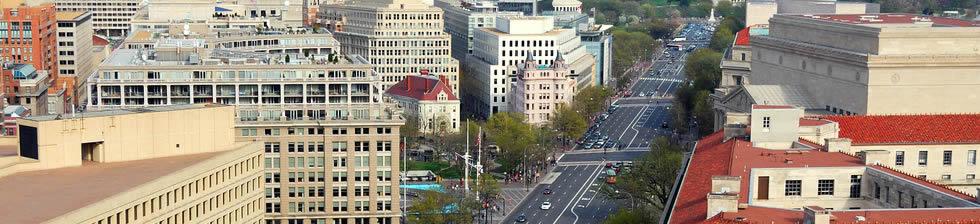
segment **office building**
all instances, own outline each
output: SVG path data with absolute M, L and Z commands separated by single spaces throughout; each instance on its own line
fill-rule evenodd
M 700 140 L 695 148 L 680 182 L 674 188 L 665 217 L 666 223 L 741 223 L 745 222 L 778 223 L 910 223 L 943 220 L 950 222 L 973 220 L 980 211 L 980 190 L 975 186 L 969 189 L 956 189 L 892 165 L 882 148 L 930 148 L 933 142 L 977 142 L 976 135 L 947 135 L 944 125 L 954 124 L 951 120 L 976 122 L 976 115 L 965 118 L 952 118 L 936 115 L 910 125 L 893 125 L 902 122 L 879 116 L 851 116 L 805 117 L 801 108 L 772 105 L 754 105 L 749 116 L 740 121 L 726 124 L 725 128 Z M 876 146 L 866 146 L 861 153 L 854 153 L 851 141 L 864 143 L 875 142 Z M 965 157 L 954 157 L 957 163 L 966 164 Z M 944 170 L 938 166 L 926 166 L 931 170 Z
M 5 105 L 20 105 L 26 107 L 34 115 L 44 115 L 49 113 L 48 93 L 51 83 L 51 78 L 47 71 L 41 71 L 37 70 L 30 64 L 12 64 L 8 63 L 2 65 L 2 75 L 4 80 L 2 84 L 3 93 L 2 94 Z
M 497 112 L 514 112 L 509 106 L 509 93 L 511 84 L 517 80 L 519 66 L 523 65 L 529 53 L 536 58 L 536 64 L 552 64 L 555 57 L 560 54 L 564 57 L 569 68 L 571 77 L 575 80 L 575 86 L 573 90 L 590 86 L 594 84 L 594 70 L 595 59 L 588 52 L 574 29 L 555 29 L 552 17 L 511 17 L 507 18 L 499 18 L 495 28 L 481 28 L 474 31 L 473 49 L 474 53 L 467 56 L 467 64 L 472 71 L 473 77 L 467 79 L 466 87 L 468 91 L 463 93 L 464 100 L 469 105 L 464 110 L 481 117 L 488 117 Z
M 769 19 L 778 14 L 855 14 L 880 13 L 880 5 L 876 3 L 857 2 L 853 1 L 823 0 L 746 0 L 746 26 L 762 24 L 769 24 Z
M 520 12 L 524 16 L 537 16 L 537 0 L 495 0 L 496 3 L 500 11 L 516 12 Z
M 575 80 L 569 75 L 571 74 L 568 66 L 560 52 L 553 61 L 551 65 L 537 65 L 535 59 L 529 53 L 523 64 L 518 70 L 518 76 L 511 89 L 510 95 L 512 112 L 516 113 L 523 114 L 527 123 L 534 125 L 545 125 L 549 123 L 555 110 L 562 104 L 570 106 L 574 96 Z
M 980 31 L 980 22 L 904 14 L 850 14 L 846 15 L 777 15 L 770 20 L 769 35 L 751 36 L 752 53 L 750 82 L 754 85 L 800 85 L 806 93 L 828 112 L 836 114 L 915 114 L 970 113 L 980 111 L 980 105 L 974 103 L 979 97 L 975 90 L 980 87 L 980 66 L 975 62 L 980 60 Z
M 595 58 L 594 79 L 594 85 L 610 86 L 614 84 L 614 76 L 612 72 L 613 62 L 612 63 L 613 51 L 613 46 L 612 25 L 600 24 L 594 24 L 594 19 L 589 19 L 591 22 L 587 24 L 579 24 L 577 28 L 577 32 L 581 39 L 584 46 L 586 46 L 586 51 L 590 53 Z
M 93 41 L 92 14 L 87 12 L 56 12 L 57 24 L 57 41 L 60 45 L 56 48 L 58 55 L 58 75 L 54 85 L 65 90 L 65 94 L 70 104 L 77 104 L 85 99 L 77 99 L 78 96 L 85 96 L 85 94 L 76 92 L 76 86 L 80 80 L 88 79 L 96 65 L 92 57 L 93 52 L 92 45 Z
M 451 36 L 444 32 L 443 11 L 438 8 L 425 4 L 418 0 L 370 0 L 337 4 L 321 4 L 318 16 L 318 23 L 334 34 L 341 43 L 341 51 L 347 54 L 363 55 L 382 77 L 382 91 L 411 75 L 417 74 L 424 69 L 431 73 L 446 76 L 454 94 L 459 94 L 459 62 L 451 57 Z
M 407 118 L 414 118 L 418 120 L 419 130 L 423 133 L 438 134 L 455 133 L 459 132 L 460 124 L 460 101 L 452 92 L 446 83 L 445 76 L 436 76 L 424 71 L 419 75 L 412 75 L 386 90 L 385 96 L 399 105 L 404 111 Z
M 232 29 L 215 29 L 203 24 L 175 25 L 170 29 L 134 34 L 134 38 L 123 43 L 126 49 L 116 49 L 88 81 L 88 110 L 102 110 L 124 108 L 143 108 L 211 102 L 234 106 L 234 127 L 237 140 L 260 142 L 264 149 L 264 203 L 266 223 L 363 223 L 384 224 L 397 223 L 401 215 L 398 191 L 398 150 L 391 150 L 399 145 L 398 128 L 405 123 L 397 109 L 382 101 L 381 76 L 361 56 L 340 54 L 339 43 L 331 34 L 257 34 L 250 31 L 236 32 Z M 178 33 L 189 38 L 158 38 Z
M 54 33 L 56 26 L 55 5 L 48 3 L 32 7 L 26 6 L 14 8 L 3 8 L 0 17 L 0 39 L 0 57 L 3 61 L 21 64 L 31 64 L 34 69 L 44 71 L 56 79 L 58 61 L 54 46 L 58 46 Z
M 88 12 L 92 13 L 92 26 L 95 34 L 116 39 L 122 39 L 127 34 L 130 27 L 130 22 L 141 9 L 141 0 L 55 0 L 57 10 L 61 12 Z M 176 13 L 169 16 L 176 18 L 180 18 Z
M 117 110 L 69 115 L 55 115 L 35 116 L 18 119 L 18 137 L 4 137 L 0 142 L 3 146 L 0 150 L 0 189 L 0 208 L 5 214 L 0 219 L 1 223 L 243 223 L 256 224 L 261 222 L 264 209 L 261 142 L 234 142 L 234 107 L 215 105 L 181 105 L 134 110 Z
M 521 12 L 515 12 L 499 11 L 495 4 L 487 1 L 473 2 L 454 0 L 438 0 L 433 4 L 444 11 L 445 31 L 452 37 L 451 56 L 460 61 L 465 61 L 466 55 L 473 53 L 473 30 L 485 27 L 495 27 L 497 17 L 503 17 L 520 16 Z

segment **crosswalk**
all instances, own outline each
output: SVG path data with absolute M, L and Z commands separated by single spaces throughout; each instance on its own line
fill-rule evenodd
M 675 82 L 683 82 L 683 80 L 679 79 L 672 78 L 654 77 L 642 77 L 644 78 L 640 78 L 640 80 L 649 80 L 658 81 Z

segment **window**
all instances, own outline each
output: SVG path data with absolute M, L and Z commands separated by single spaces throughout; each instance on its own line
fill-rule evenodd
M 966 179 L 971 180 L 975 179 L 975 174 L 967 174 L 966 177 Z
M 976 165 L 976 156 L 977 150 L 969 150 L 967 154 L 967 164 L 970 165 Z
M 928 153 L 927 151 L 919 151 L 918 161 L 918 165 L 927 165 L 927 161 Z
M 850 198 L 860 198 L 861 196 L 861 182 L 862 176 L 860 175 L 851 175 L 851 177 Z
M 947 151 L 943 151 L 943 165 L 951 165 L 952 155 L 952 151 L 946 150 Z
M 818 195 L 833 195 L 834 193 L 834 180 L 819 180 L 818 183 Z
M 785 187 L 785 195 L 788 196 L 797 196 L 801 195 L 801 180 L 786 180 Z
M 763 120 L 763 128 L 769 128 L 770 126 L 770 119 L 772 118 L 768 117 L 764 117 Z
M 875 193 L 874 197 L 877 199 L 880 199 L 881 191 L 881 189 L 878 183 L 875 183 L 875 190 L 874 195 Z
M 904 157 L 905 159 L 904 151 L 896 151 L 895 165 L 898 166 L 903 166 L 904 164 Z
M 951 175 L 945 174 L 947 175 L 943 175 L 941 176 L 942 180 L 949 180 L 951 179 Z

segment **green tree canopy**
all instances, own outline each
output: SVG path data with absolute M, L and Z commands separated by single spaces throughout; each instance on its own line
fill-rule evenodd
M 517 167 L 522 161 L 524 157 L 524 152 L 537 142 L 536 136 L 533 132 L 533 128 L 530 124 L 526 123 L 522 114 L 517 113 L 501 112 L 492 115 L 488 120 L 485 129 L 488 135 L 489 140 L 497 145 L 501 151 L 498 161 L 506 171 Z
M 570 106 L 563 103 L 558 105 L 555 111 L 555 116 L 552 120 L 552 124 L 561 136 L 574 138 L 574 137 L 582 135 L 586 130 L 588 125 L 583 116 Z

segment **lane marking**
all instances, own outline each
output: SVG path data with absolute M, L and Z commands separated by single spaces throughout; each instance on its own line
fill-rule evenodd
M 569 202 L 558 216 L 554 222 L 551 224 L 557 224 L 560 219 L 563 215 L 569 208 L 572 204 L 573 201 L 569 201 Z M 573 198 L 576 198 L 575 194 L 576 195 L 577 195 L 583 192 L 586 188 L 585 188 L 588 184 L 589 183 L 587 180 L 573 196 Z M 596 167 L 591 176 L 598 176 L 600 170 L 601 170 L 602 166 L 596 166 Z M 593 178 L 588 178 L 591 179 Z

